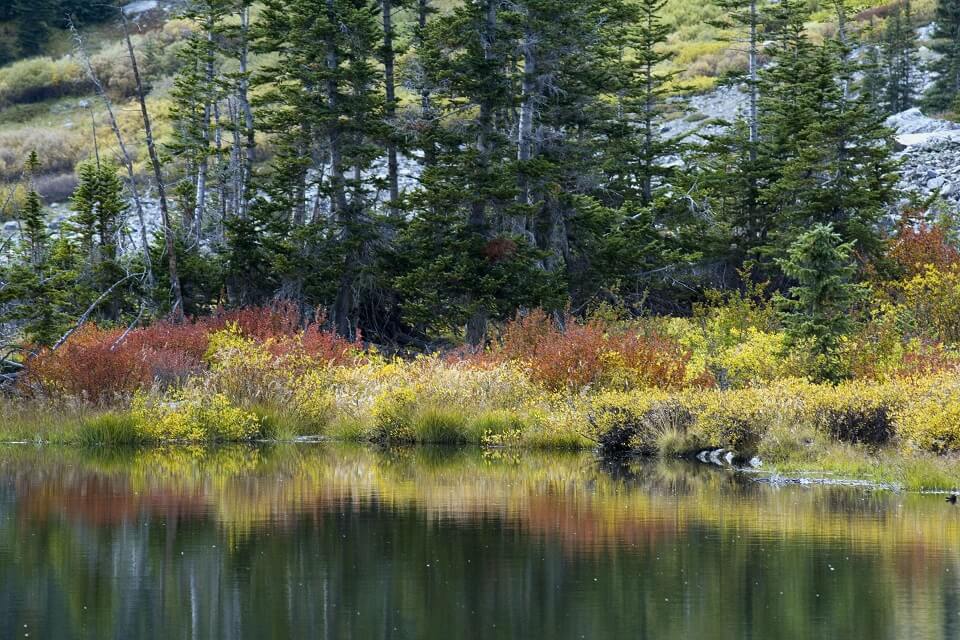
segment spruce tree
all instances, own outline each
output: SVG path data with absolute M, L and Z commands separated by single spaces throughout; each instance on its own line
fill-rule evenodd
M 620 4 L 617 29 L 621 29 L 619 71 L 614 77 L 616 84 L 617 115 L 608 134 L 610 139 L 605 151 L 605 164 L 610 174 L 609 188 L 620 194 L 623 201 L 635 202 L 645 207 L 653 203 L 655 187 L 673 172 L 663 161 L 665 157 L 678 153 L 679 147 L 675 141 L 663 139 L 658 132 L 666 105 L 666 98 L 671 92 L 670 84 L 677 74 L 663 68 L 673 55 L 663 47 L 672 29 L 662 20 L 661 13 L 666 0 L 641 0 L 636 3 Z
M 39 170 L 40 163 L 36 152 L 31 152 L 27 160 L 25 173 L 30 177 L 30 185 L 21 215 L 21 231 L 16 259 L 8 269 L 4 279 L 7 283 L 0 293 L 0 303 L 6 305 L 7 311 L 1 319 L 18 324 L 27 341 L 38 346 L 50 346 L 58 339 L 66 320 L 66 302 L 63 289 L 57 286 L 62 284 L 51 264 L 51 242 L 40 198 L 33 186 L 33 178 Z
M 817 224 L 798 237 L 790 246 L 785 257 L 779 261 L 784 273 L 796 284 L 789 289 L 789 297 L 782 299 L 783 317 L 790 346 L 807 350 L 812 357 L 811 368 L 814 377 L 819 381 L 837 381 L 844 376 L 841 357 L 841 349 L 844 339 L 855 326 L 850 311 L 862 294 L 862 288 L 852 281 L 855 271 L 853 260 L 854 243 L 843 241 L 830 224 Z
M 931 49 L 941 56 L 930 64 L 930 69 L 938 74 L 933 84 L 924 96 L 924 103 L 927 108 L 935 112 L 941 112 L 950 109 L 960 93 L 960 0 L 938 0 L 934 16 L 935 27 Z
M 81 283 L 96 296 L 104 293 L 125 277 L 126 273 L 120 261 L 117 243 L 123 224 L 123 216 L 127 207 L 117 166 L 111 163 L 84 162 L 78 168 L 79 180 L 71 201 L 74 214 L 72 221 L 73 229 L 79 239 L 84 265 L 82 272 Z M 104 321 L 115 322 L 119 320 L 124 309 L 124 298 L 131 288 L 127 287 L 113 290 L 110 296 L 97 307 L 96 316 Z
M 895 6 L 885 25 L 881 46 L 882 67 L 884 78 L 882 109 L 890 113 L 897 113 L 912 107 L 915 101 L 915 89 L 916 73 L 919 66 L 919 61 L 915 36 L 912 21 L 912 10 L 909 0 L 901 0 Z
M 775 51 L 775 67 L 766 73 L 767 92 L 762 99 L 762 149 L 766 183 L 760 195 L 775 219 L 768 252 L 774 256 L 791 244 L 798 234 L 818 223 L 830 223 L 845 241 L 856 240 L 858 250 L 866 255 L 877 255 L 882 246 L 878 222 L 893 196 L 896 177 L 893 157 L 892 132 L 883 126 L 883 116 L 871 104 L 870 97 L 856 90 L 855 83 L 859 69 L 851 54 L 853 42 L 843 27 L 846 16 L 841 5 L 837 20 L 841 26 L 836 37 L 817 47 L 811 44 L 802 27 L 802 13 L 792 10 L 786 17 L 786 39 Z M 788 10 L 791 2 L 783 2 L 780 10 Z

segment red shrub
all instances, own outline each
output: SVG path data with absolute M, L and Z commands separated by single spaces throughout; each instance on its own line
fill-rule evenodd
M 155 383 L 166 385 L 180 382 L 204 368 L 203 358 L 209 347 L 211 335 L 229 325 L 236 325 L 245 336 L 262 343 L 268 343 L 274 356 L 290 355 L 297 352 L 323 363 L 343 364 L 364 348 L 360 339 L 351 342 L 321 328 L 322 317 L 301 331 L 299 309 L 292 303 L 280 303 L 267 307 L 256 307 L 218 313 L 212 316 L 181 324 L 162 321 L 130 331 L 124 338 L 122 329 L 101 329 L 93 325 L 87 325 L 78 330 L 56 351 L 44 350 L 29 363 L 27 382 L 34 388 L 81 397 L 97 402 L 128 394 Z
M 946 351 L 941 344 L 923 345 L 919 351 L 911 351 L 904 354 L 902 364 L 896 375 L 902 378 L 917 378 L 945 372 L 956 372 L 960 367 L 960 360 L 954 355 Z
M 942 225 L 931 224 L 921 219 L 923 214 L 915 212 L 908 212 L 901 223 L 895 240 L 890 250 L 890 257 L 910 276 L 922 273 L 929 264 L 941 270 L 945 270 L 960 263 L 960 253 L 951 243 L 946 230 Z
M 598 320 L 581 323 L 568 316 L 561 329 L 543 310 L 536 310 L 523 317 L 519 317 L 505 327 L 500 343 L 489 352 L 471 359 L 499 361 L 517 360 L 525 363 L 536 381 L 551 389 L 580 388 L 610 378 L 618 366 L 635 385 L 677 389 L 687 384 L 686 375 L 690 354 L 674 341 L 662 336 L 634 331 L 614 331 Z M 694 382 L 701 385 L 711 385 L 710 381 L 705 379 Z
M 291 337 L 297 334 L 303 326 L 301 320 L 302 316 L 298 305 L 291 301 L 280 301 L 268 306 L 246 308 L 228 311 L 222 311 L 204 321 L 211 330 L 220 330 L 228 324 L 237 326 L 243 335 L 264 342 L 272 338 Z
M 90 324 L 78 330 L 55 352 L 44 350 L 29 363 L 27 382 L 49 391 L 84 397 L 94 402 L 130 392 L 149 379 L 149 366 L 136 349 L 126 348 L 122 345 L 112 348 L 122 334 L 122 330 L 102 330 Z

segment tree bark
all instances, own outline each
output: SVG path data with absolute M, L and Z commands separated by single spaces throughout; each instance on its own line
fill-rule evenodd
M 525 29 L 524 38 L 522 45 L 522 55 L 524 64 L 521 88 L 522 94 L 520 116 L 518 131 L 518 159 L 520 164 L 519 185 L 521 204 L 526 205 L 531 205 L 531 198 L 527 166 L 532 157 L 534 120 L 537 64 L 534 50 L 535 44 L 535 36 L 529 29 Z
M 431 93 L 429 84 L 426 77 L 425 72 L 423 72 L 420 89 L 421 118 L 425 124 L 429 123 L 433 116 L 432 114 Z M 428 18 L 431 12 L 430 0 L 418 0 L 418 31 L 421 45 L 428 22 Z M 429 141 L 423 150 L 424 154 L 424 165 L 429 167 L 435 164 L 436 154 L 432 141 Z
M 244 6 L 241 12 L 241 41 L 239 58 L 240 72 L 237 95 L 244 118 L 246 144 L 245 145 L 244 163 L 242 175 L 242 188 L 240 212 L 241 217 L 245 217 L 248 211 L 252 190 L 251 179 L 255 155 L 255 124 L 253 112 L 249 99 L 249 42 L 250 20 L 250 6 Z

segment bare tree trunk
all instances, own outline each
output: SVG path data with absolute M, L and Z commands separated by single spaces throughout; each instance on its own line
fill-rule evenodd
M 757 145 L 759 141 L 758 106 L 758 36 L 757 32 L 759 19 L 757 8 L 757 0 L 750 0 L 749 45 L 748 59 L 749 71 L 749 138 L 750 146 L 749 155 L 751 163 L 757 162 Z
M 182 293 L 178 271 L 176 251 L 161 166 L 153 137 L 150 119 L 146 104 L 146 100 L 137 62 L 131 39 L 125 14 L 121 10 L 121 15 L 125 38 L 134 76 L 137 93 L 144 125 L 146 141 L 156 183 L 165 239 L 165 246 L 168 256 L 168 264 L 173 300 L 172 316 L 177 321 L 183 321 L 185 317 Z
M 340 242 L 347 248 L 353 242 L 352 233 L 354 222 L 353 206 L 358 203 L 348 203 L 347 199 L 341 145 L 341 132 L 337 123 L 332 121 L 329 126 L 329 148 L 331 164 L 332 207 L 341 228 Z M 331 318 L 338 333 L 352 339 L 356 333 L 353 319 L 355 302 L 354 297 L 354 265 L 350 255 L 347 255 L 343 265 L 341 276 Z M 328 38 L 326 63 L 329 70 L 336 70 L 339 65 L 339 58 L 334 34 L 330 34 Z M 327 99 L 330 112 L 335 113 L 338 106 L 338 83 L 332 73 L 327 82 Z M 337 24 L 333 0 L 326 0 L 329 24 L 333 25 Z
M 388 158 L 388 177 L 390 196 L 389 212 L 395 217 L 399 215 L 399 174 L 397 145 L 394 132 L 396 109 L 395 74 L 395 55 L 393 39 L 394 35 L 392 20 L 393 0 L 382 0 L 384 41 L 383 54 L 386 105 L 385 111 L 388 127 L 387 152 Z
M 70 20 L 69 27 L 75 41 L 78 55 L 84 65 L 88 78 L 94 86 L 95 91 L 107 110 L 111 128 L 117 140 L 121 153 L 128 180 L 128 184 L 134 203 L 140 228 L 140 238 L 145 270 L 145 281 L 148 287 L 152 288 L 155 282 L 152 267 L 152 261 L 150 256 L 145 214 L 136 181 L 131 157 L 124 140 L 113 110 L 112 103 L 93 69 L 79 33 Z
M 249 71 L 248 67 L 249 49 L 250 11 L 249 6 L 245 6 L 241 13 L 241 32 L 242 38 L 239 63 L 240 67 L 240 72 L 237 96 L 244 116 L 245 134 L 246 139 L 245 150 L 245 161 L 242 176 L 243 194 L 242 192 L 240 213 L 241 217 L 245 217 L 247 213 L 252 190 L 251 178 L 255 156 L 255 121 L 249 98 Z
M 216 168 L 217 190 L 217 195 L 219 207 L 219 219 L 215 227 L 215 240 L 219 243 L 223 242 L 224 232 L 224 224 L 227 219 L 230 204 L 235 202 L 235 199 L 228 197 L 228 191 L 233 190 L 228 187 L 227 181 L 232 177 L 232 162 L 228 161 L 225 169 L 223 142 L 223 128 L 221 110 L 218 102 L 212 102 L 213 110 L 213 120 L 212 124 L 214 135 L 214 145 L 213 150 Z
M 526 171 L 526 164 L 532 159 L 532 147 L 533 125 L 536 96 L 536 75 L 537 71 L 536 56 L 534 50 L 535 44 L 535 36 L 529 29 L 525 29 L 524 38 L 522 45 L 522 53 L 524 64 L 521 88 L 522 96 L 518 134 L 518 159 L 520 163 L 519 185 L 521 204 L 526 205 L 531 204 L 529 180 Z
M 205 209 L 209 163 L 209 152 L 211 113 L 211 105 L 209 99 L 205 98 L 202 121 L 202 141 L 204 145 L 203 155 L 199 159 L 195 197 L 195 207 L 193 215 L 193 223 L 195 228 L 191 229 L 199 243 L 202 229 Z M 207 56 L 205 73 L 206 89 L 208 92 L 212 86 L 214 78 L 213 37 L 213 20 L 211 16 L 207 21 Z

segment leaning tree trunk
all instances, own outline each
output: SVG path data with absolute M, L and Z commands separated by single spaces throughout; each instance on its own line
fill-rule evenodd
M 168 264 L 173 300 L 172 317 L 177 321 L 184 321 L 185 313 L 178 269 L 175 245 L 161 167 L 152 132 L 150 116 L 147 109 L 145 95 L 135 53 L 132 44 L 125 14 L 121 11 L 124 34 L 134 76 L 135 84 L 143 121 L 147 147 L 153 170 L 157 188 L 165 240 L 165 248 L 168 255 Z

